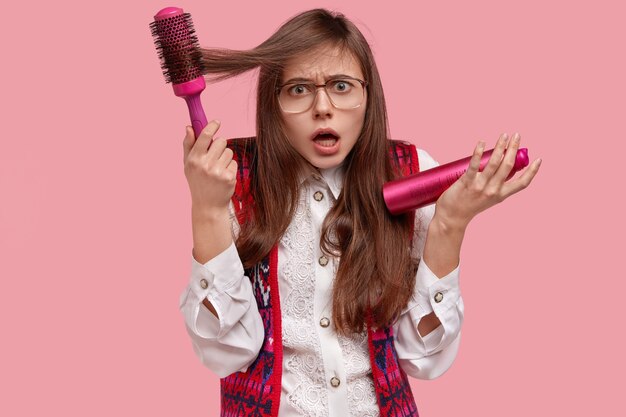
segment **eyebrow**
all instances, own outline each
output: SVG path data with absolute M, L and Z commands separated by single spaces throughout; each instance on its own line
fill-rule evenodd
M 297 82 L 309 82 L 314 83 L 314 79 L 300 77 L 296 77 L 290 79 L 283 83 L 284 84 L 289 84 Z M 326 81 L 339 78 L 359 78 L 357 77 L 345 74 L 334 74 L 329 76 L 324 79 Z

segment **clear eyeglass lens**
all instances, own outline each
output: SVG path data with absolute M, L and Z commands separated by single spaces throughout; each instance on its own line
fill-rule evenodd
M 333 105 L 340 109 L 352 109 L 358 107 L 362 102 L 364 95 L 364 89 L 361 83 L 357 81 L 348 79 L 329 80 L 324 87 Z M 296 83 L 284 85 L 280 91 L 279 98 L 280 104 L 284 111 L 291 112 L 302 112 L 308 110 L 312 105 L 316 97 L 317 87 L 312 83 Z

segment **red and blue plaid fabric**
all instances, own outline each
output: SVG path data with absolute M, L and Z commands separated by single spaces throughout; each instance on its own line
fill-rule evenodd
M 237 372 L 221 379 L 221 417 L 277 417 L 281 390 L 282 366 L 282 344 L 280 304 L 278 291 L 277 262 L 277 246 L 274 246 L 269 255 L 258 264 L 245 271 L 252 283 L 253 290 L 265 330 L 264 340 L 260 353 L 246 372 Z M 381 416 L 388 417 L 418 417 L 417 409 L 406 374 L 400 367 L 394 345 L 393 326 L 376 329 L 371 325 L 372 319 L 368 317 L 368 340 L 373 379 Z M 239 223 L 244 222 L 253 203 L 250 191 L 250 175 L 256 150 L 254 138 L 230 139 L 228 145 L 233 151 L 235 160 L 238 164 L 237 185 L 232 199 Z M 419 171 L 418 158 L 415 146 L 407 142 L 397 141 L 390 141 L 390 155 L 401 175 L 409 175 Z

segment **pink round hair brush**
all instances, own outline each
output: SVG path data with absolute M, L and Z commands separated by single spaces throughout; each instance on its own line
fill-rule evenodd
M 207 73 L 202 61 L 202 56 L 190 14 L 177 7 L 168 7 L 161 10 L 155 15 L 150 27 L 161 64 L 166 83 L 172 83 L 175 95 L 184 98 L 187 104 L 194 133 L 197 138 L 208 123 L 200 100 L 200 93 L 205 89 L 206 85 L 203 75 Z

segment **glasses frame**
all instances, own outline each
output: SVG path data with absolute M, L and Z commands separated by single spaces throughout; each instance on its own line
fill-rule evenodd
M 279 105 L 282 111 L 286 113 L 294 114 L 306 112 L 312 108 L 317 98 L 317 92 L 319 88 L 323 88 L 330 102 L 336 109 L 345 110 L 350 110 L 358 108 L 362 105 L 366 87 L 368 85 L 367 81 L 352 77 L 339 77 L 337 78 L 329 79 L 323 84 L 316 84 L 313 82 L 290 82 L 276 87 L 276 93 L 277 91 Z M 332 99 L 326 87 L 328 83 L 335 81 L 339 81 L 342 80 L 352 80 L 360 83 L 363 89 L 361 101 L 357 106 L 349 108 L 338 107 Z M 292 85 L 300 85 L 298 84 L 313 86 L 316 88 L 316 92 L 311 104 L 307 109 L 300 111 L 288 111 L 284 109 L 280 100 L 280 92 L 285 86 Z

